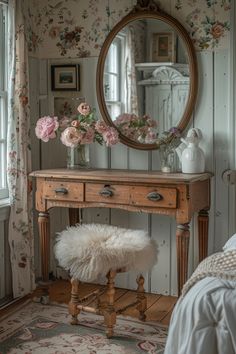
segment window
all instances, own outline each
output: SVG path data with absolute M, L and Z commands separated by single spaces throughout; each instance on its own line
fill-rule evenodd
M 6 156 L 7 134 L 7 1 L 0 1 L 0 199 L 7 198 L 8 196 L 7 182 L 6 171 Z
M 113 120 L 123 111 L 122 106 L 122 100 L 123 102 L 122 95 L 123 95 L 122 90 L 123 82 L 122 71 L 121 69 L 123 65 L 123 60 L 122 62 L 124 48 L 124 44 L 125 38 L 120 33 L 114 39 L 110 46 L 105 64 L 104 77 L 105 88 L 104 91 L 105 98 L 109 113 Z

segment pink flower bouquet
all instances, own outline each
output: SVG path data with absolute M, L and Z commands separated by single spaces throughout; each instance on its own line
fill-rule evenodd
M 118 143 L 119 139 L 118 133 L 116 129 L 112 127 L 107 126 L 102 120 L 97 120 L 95 116 L 95 111 L 91 110 L 90 106 L 86 103 L 81 103 L 78 108 L 79 115 L 76 118 L 72 120 L 67 117 L 63 117 L 62 119 L 58 119 L 58 117 L 47 116 L 40 118 L 37 122 L 35 130 L 36 136 L 43 141 L 47 142 L 51 139 L 55 139 L 58 133 L 61 135 L 60 138 L 61 141 L 65 146 L 73 148 L 81 145 L 90 144 L 97 141 L 100 145 L 104 143 L 108 146 Z

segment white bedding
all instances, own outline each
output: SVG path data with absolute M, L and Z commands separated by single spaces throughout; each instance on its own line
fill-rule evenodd
M 178 301 L 173 312 L 171 320 L 167 342 L 164 354 L 236 354 L 236 281 L 221 280 L 213 277 L 207 277 L 200 281 L 192 287 L 182 300 Z

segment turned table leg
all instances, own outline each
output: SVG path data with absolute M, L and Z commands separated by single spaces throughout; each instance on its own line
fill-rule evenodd
M 39 235 L 40 239 L 41 264 L 42 278 L 42 282 L 40 283 L 43 294 L 42 295 L 42 302 L 44 303 L 48 303 L 49 301 L 48 283 L 49 281 L 49 272 L 50 250 L 50 234 L 49 217 L 49 213 L 47 212 L 40 212 L 38 218 Z
M 208 251 L 208 230 L 209 220 L 208 211 L 206 210 L 201 210 L 198 215 L 198 234 L 199 254 L 199 262 L 200 262 L 205 258 L 207 257 Z
M 178 288 L 178 295 L 180 295 L 183 286 L 187 279 L 188 269 L 188 263 L 189 241 L 190 234 L 189 229 L 189 224 L 187 223 L 185 224 L 181 224 L 177 225 L 176 236 L 177 259 L 177 266 Z

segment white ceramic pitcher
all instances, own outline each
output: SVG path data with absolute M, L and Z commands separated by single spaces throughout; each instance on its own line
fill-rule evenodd
M 191 128 L 188 132 L 186 139 L 181 138 L 182 144 L 176 149 L 177 153 L 182 165 L 182 172 L 185 173 L 201 173 L 205 171 L 205 156 L 203 150 L 199 147 L 199 143 L 202 138 L 202 133 L 200 129 L 196 128 Z

